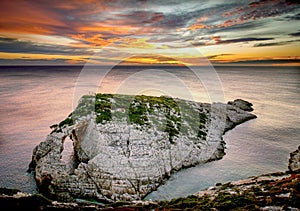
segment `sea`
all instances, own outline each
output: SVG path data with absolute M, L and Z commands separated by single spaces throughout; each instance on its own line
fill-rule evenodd
M 167 200 L 179 197 L 184 197 L 219 183 L 224 183 L 249 177 L 273 172 L 286 171 L 290 152 L 294 151 L 300 144 L 300 67 L 232 67 L 228 66 L 218 67 L 199 67 L 199 71 L 184 67 L 152 66 L 145 67 L 141 66 L 104 67 L 62 66 L 0 66 L 0 187 L 12 188 L 31 193 L 38 192 L 32 173 L 27 172 L 34 147 L 44 140 L 51 131 L 49 126 L 64 120 L 73 110 L 79 96 L 85 92 L 93 93 L 97 92 L 110 93 L 164 95 L 211 103 L 216 101 L 225 102 L 240 98 L 252 103 L 257 118 L 244 123 L 225 133 L 223 138 L 226 143 L 226 155 L 220 160 L 203 164 L 176 172 L 162 185 L 155 191 L 149 194 L 145 199 L 160 200 Z M 72 145 L 68 144 L 65 151 L 70 153 Z

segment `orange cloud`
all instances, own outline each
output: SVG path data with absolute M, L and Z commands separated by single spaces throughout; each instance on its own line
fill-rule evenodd
M 211 36 L 212 41 L 213 40 L 217 43 L 221 41 L 221 37 L 219 36 Z
M 0 59 L 13 60 L 22 60 L 26 61 L 37 60 L 49 60 L 47 61 L 56 60 L 64 60 L 68 62 L 73 64 L 87 62 L 86 56 L 72 55 L 68 55 L 50 54 L 41 54 L 23 53 L 6 53 L 0 52 Z
M 10 32 L 21 33 L 44 34 L 52 34 L 55 32 L 50 28 L 57 27 L 66 27 L 66 24 L 58 18 L 58 14 L 53 11 L 45 10 L 41 7 L 37 7 L 36 5 L 29 1 L 16 1 L 3 0 L 1 1 L 0 18 L 0 32 Z
M 197 29 L 201 29 L 205 28 L 209 29 L 213 27 L 212 26 L 208 26 L 204 24 L 195 24 L 189 27 L 189 29 L 193 31 L 195 31 Z
M 128 34 L 129 31 L 130 33 L 131 28 L 128 26 L 115 26 L 97 25 L 93 25 L 89 26 L 81 26 L 77 28 L 79 32 L 99 32 L 97 33 L 106 32 L 110 32 L 110 34 L 117 34 L 121 35 Z
M 175 60 L 177 59 L 162 56 L 156 55 L 138 55 L 140 56 L 135 56 L 128 58 L 122 62 L 122 65 L 131 65 L 135 64 L 137 65 L 141 64 L 146 65 L 184 65 L 181 61 Z
M 202 29 L 204 28 L 209 29 L 213 28 L 213 26 L 209 26 L 203 23 L 200 23 L 205 21 L 209 18 L 205 16 L 202 17 L 198 18 L 196 21 L 196 23 L 188 27 L 188 29 L 193 30 L 191 31 L 195 31 L 197 29 Z
M 88 46 L 92 45 L 93 46 L 104 46 L 109 44 L 115 39 L 103 39 L 103 35 L 101 34 L 97 34 L 89 36 L 88 36 L 85 34 L 74 34 L 76 35 L 71 35 L 72 38 L 79 41 L 84 41 L 85 43 L 88 42 Z
M 242 23 L 241 19 L 239 22 L 239 19 L 230 19 L 228 20 L 227 20 L 221 24 L 218 24 L 217 27 L 219 28 L 232 26 L 237 24 L 241 24 Z
M 70 34 L 74 34 L 86 32 L 111 32 L 117 34 L 123 34 L 128 32 L 129 28 L 121 24 L 119 26 L 116 24 L 112 25 L 96 24 L 97 20 L 87 20 L 93 15 L 98 15 L 107 9 L 109 4 L 107 2 L 94 0 L 75 0 L 71 2 L 58 0 L 52 0 L 50 4 L 46 4 L 41 1 L 34 1 L 18 0 L 14 1 L 8 0 L 1 0 L 0 5 L 0 32 L 9 33 L 23 33 L 28 34 L 51 35 L 60 35 L 69 36 Z M 111 6 L 109 9 L 114 10 Z M 91 9 L 92 4 L 93 8 Z
M 207 16 L 203 16 L 203 17 L 198 18 L 196 22 L 203 22 L 207 20 L 209 18 Z
M 249 22 L 261 18 L 279 16 L 285 14 L 289 14 L 285 19 L 296 20 L 298 14 L 295 9 L 297 5 L 293 5 L 291 1 L 260 1 L 252 3 L 246 2 L 239 2 L 232 6 L 221 3 L 217 5 L 207 3 L 208 8 L 202 11 L 201 2 L 198 9 L 192 12 L 186 10 L 169 12 L 173 9 L 175 2 L 168 8 L 159 4 L 155 5 L 149 2 L 149 7 L 145 6 L 143 1 L 73 0 L 72 2 L 59 0 L 51 0 L 50 4 L 46 4 L 42 1 L 28 0 L 0 0 L 0 48 L 3 52 L 27 52 L 36 53 L 39 57 L 34 59 L 41 59 L 43 54 L 46 59 L 51 55 L 59 59 L 69 59 L 68 62 L 77 62 L 80 58 L 70 58 L 67 54 L 80 55 L 84 54 L 89 55 L 106 45 L 110 45 L 123 52 L 127 51 L 132 54 L 135 52 L 134 48 L 144 52 L 152 52 L 158 48 L 168 48 L 173 52 L 175 47 L 177 52 L 187 47 L 186 42 L 190 41 L 196 47 L 208 50 L 211 55 L 218 53 L 229 53 L 242 55 L 251 51 L 255 57 L 267 55 L 276 56 L 299 55 L 299 51 L 295 41 L 288 36 L 297 33 L 293 27 L 291 32 L 285 31 L 282 36 L 286 36 L 286 40 L 277 42 L 279 35 L 270 31 L 270 36 L 263 37 L 247 37 L 247 30 L 260 26 L 257 22 L 234 27 L 234 32 L 231 26 Z M 176 63 L 175 61 L 169 60 L 164 61 L 157 57 L 131 58 L 131 62 L 149 63 L 153 64 Z M 278 51 L 279 45 L 272 46 L 269 44 L 268 48 L 253 48 L 253 46 L 264 46 L 258 42 L 274 39 L 274 43 L 289 43 L 288 47 L 283 44 Z M 235 61 L 235 57 L 223 55 L 213 59 L 231 60 Z M 4 42 L 4 38 L 17 38 L 16 42 L 8 44 Z M 65 53 L 53 51 L 58 45 L 66 49 Z M 227 37 L 234 35 L 232 39 L 222 40 L 217 34 Z M 15 55 L 4 55 L 5 58 L 12 58 L 21 59 Z M 202 29 L 207 34 L 192 32 Z M 226 44 L 226 52 L 222 52 L 222 46 Z M 181 54 L 181 58 L 187 58 L 186 54 Z M 242 46 L 233 45 L 239 43 L 246 44 Z M 14 51 L 10 51 L 10 46 L 14 46 Z M 27 57 L 27 53 L 18 55 Z M 23 50 L 21 51 L 20 42 L 23 46 Z M 287 23 L 283 17 L 282 23 Z M 244 31 L 237 31 L 242 27 Z M 195 58 L 188 58 L 191 62 Z M 183 42 L 177 42 L 180 38 Z M 255 42 L 250 46 L 249 42 Z M 52 55 L 53 54 L 65 54 L 63 55 Z M 223 32 L 229 33 L 224 35 Z M 265 21 L 273 21 L 269 19 Z
M 131 48 L 136 48 L 147 49 L 153 48 L 157 47 L 153 44 L 148 43 L 146 38 L 142 38 L 126 37 L 127 38 L 117 39 L 113 40 L 113 42 L 112 46 L 118 47 Z

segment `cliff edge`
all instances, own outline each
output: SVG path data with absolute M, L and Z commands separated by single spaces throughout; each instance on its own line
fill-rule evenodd
M 239 99 L 227 104 L 215 103 L 210 104 L 194 102 L 180 99 L 176 99 L 166 96 L 157 97 L 149 96 L 136 96 L 101 94 L 82 97 L 77 107 L 64 121 L 51 126 L 52 132 L 47 136 L 46 140 L 34 148 L 30 169 L 34 171 L 35 179 L 41 192 L 50 197 L 66 201 L 73 201 L 77 198 L 83 198 L 94 199 L 98 201 L 112 202 L 121 200 L 126 201 L 140 200 L 160 185 L 175 171 L 202 163 L 222 158 L 224 154 L 224 142 L 221 137 L 226 131 L 241 123 L 257 117 L 249 111 L 253 111 L 251 103 Z M 64 142 L 68 137 L 73 141 L 73 157 L 67 161 L 61 158 L 64 150 Z

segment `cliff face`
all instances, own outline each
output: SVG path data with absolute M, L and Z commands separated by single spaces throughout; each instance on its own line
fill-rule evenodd
M 84 96 L 75 111 L 67 118 L 57 125 L 50 126 L 53 130 L 47 137 L 45 141 L 40 143 L 34 150 L 30 168 L 35 171 L 35 179 L 41 191 L 49 195 L 65 200 L 71 200 L 75 198 L 94 198 L 99 200 L 110 201 L 124 200 L 129 201 L 141 199 L 149 193 L 154 190 L 168 178 L 172 172 L 202 163 L 222 158 L 224 154 L 224 143 L 221 138 L 225 131 L 243 122 L 256 117 L 256 116 L 248 112 L 252 110 L 250 103 L 241 100 L 237 100 L 226 105 L 218 103 L 205 104 L 166 97 L 134 96 L 99 94 L 95 96 Z M 73 142 L 74 158 L 68 162 L 62 160 L 62 153 L 64 149 L 64 141 L 69 136 Z

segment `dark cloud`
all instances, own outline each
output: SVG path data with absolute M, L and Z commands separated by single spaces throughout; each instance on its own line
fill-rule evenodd
M 26 41 L 21 41 L 17 39 L 12 38 L 0 37 L 0 51 L 2 52 L 17 53 L 24 53 L 45 54 L 51 54 L 72 55 L 80 55 L 84 54 L 84 55 L 88 54 L 89 55 L 94 53 L 85 49 L 83 49 L 72 47 L 67 46 L 55 45 L 37 44 L 32 42 Z
M 292 3 L 292 1 L 286 1 L 274 0 L 272 1 L 262 0 L 257 2 L 253 2 L 248 5 L 251 7 L 245 7 L 241 10 L 244 12 L 240 14 L 243 14 L 238 18 L 241 20 L 253 20 L 261 18 L 272 17 L 278 16 L 284 14 L 291 12 L 297 9 L 299 9 L 299 3 Z
M 300 36 L 300 30 L 297 32 L 289 34 L 291 36 Z
M 300 2 L 297 0 L 285 0 L 285 2 L 289 5 L 300 5 Z
M 299 1 L 295 0 L 259 0 L 261 1 L 257 1 L 249 3 L 249 6 L 254 7 L 259 7 L 264 6 L 270 4 L 280 4 L 291 5 L 295 5 L 299 4 Z
M 300 20 L 300 13 L 292 15 L 289 15 L 285 17 L 283 17 L 287 20 Z
M 215 59 L 221 56 L 226 56 L 235 55 L 233 54 L 217 54 L 213 55 L 207 56 L 207 59 Z
M 165 18 L 164 14 L 161 12 L 143 11 L 140 10 L 136 11 L 131 11 L 127 14 L 120 14 L 119 17 L 121 17 L 125 19 L 127 24 L 132 24 L 136 25 L 145 24 L 150 24 L 161 21 L 162 20 Z
M 5 37 L 0 37 L 0 43 L 5 42 L 13 42 L 17 40 L 18 39 Z
M 293 4 L 287 1 L 260 1 L 249 3 L 247 1 L 227 2 L 229 3 L 218 1 L 214 2 L 208 1 L 189 1 L 171 0 L 161 1 L 157 0 L 153 1 L 134 1 L 122 0 L 102 1 L 92 0 L 86 1 L 74 0 L 71 4 L 64 1 L 56 0 L 52 0 L 50 4 L 46 4 L 41 1 L 21 1 L 18 7 L 13 5 L 17 4 L 10 1 L 4 1 L 2 10 L 12 8 L 14 9 L 15 17 L 2 23 L 4 28 L 14 27 L 27 32 L 36 32 L 71 37 L 80 33 L 84 33 L 87 37 L 92 36 L 98 33 L 102 35 L 102 39 L 107 40 L 117 36 L 122 37 L 137 34 L 167 34 L 178 29 L 188 27 L 196 23 L 198 18 L 205 17 L 209 17 L 205 22 L 210 28 L 203 28 L 200 30 L 211 34 L 216 32 L 229 31 L 249 30 L 261 27 L 263 23 L 254 22 L 253 20 L 266 17 L 271 17 L 290 12 L 298 8 L 298 4 Z M 135 27 L 134 32 L 122 32 L 118 30 L 118 26 Z M 30 19 L 29 22 L 19 20 L 28 20 L 26 12 L 22 17 L 22 11 L 30 11 L 37 19 Z M 115 28 L 101 30 L 100 25 L 105 26 L 112 26 Z M 83 27 L 91 29 L 87 32 Z M 159 7 L 167 8 L 169 5 L 169 9 L 163 9 Z M 40 31 L 33 31 L 39 29 Z
M 272 40 L 275 38 L 256 38 L 252 37 L 246 38 L 238 38 L 234 39 L 222 40 L 220 36 L 213 36 L 209 38 L 205 37 L 202 39 L 196 41 L 192 41 L 190 42 L 193 46 L 197 47 L 204 46 L 216 45 L 225 44 L 242 43 L 246 43 L 256 41 L 263 41 Z M 177 46 L 180 48 L 181 47 L 187 47 L 188 45 L 187 43 L 186 46 L 183 42 L 182 44 Z M 177 47 L 170 44 L 167 44 L 166 46 L 174 48 L 176 48 Z M 214 40 L 213 41 L 213 42 L 210 41 Z M 257 47 L 259 46 L 254 46 Z
M 300 63 L 300 59 L 263 59 L 261 60 L 245 60 L 233 62 L 227 63 L 229 62 L 216 62 L 214 63 L 225 64 L 234 64 L 239 65 L 237 64 L 244 65 L 264 65 L 279 64 L 296 63 Z
M 208 31 L 211 35 L 212 34 L 223 32 L 240 32 L 252 30 L 261 28 L 262 27 L 268 22 L 265 21 L 249 21 L 251 22 L 246 22 L 238 24 L 225 27 L 218 28 L 214 28 Z
M 215 15 L 217 15 L 221 16 L 223 12 L 229 10 L 233 7 L 240 6 L 238 5 L 240 4 L 231 2 L 230 4 L 228 3 L 221 3 L 204 7 L 207 2 L 207 6 L 209 2 L 209 1 L 205 2 L 201 1 L 191 1 L 190 0 L 190 5 L 195 5 L 193 9 L 185 9 L 186 5 L 189 5 L 189 4 L 183 4 L 181 0 L 181 2 L 182 3 L 177 6 L 173 6 L 176 5 L 176 2 L 171 2 L 168 4 L 176 8 L 172 13 L 169 12 L 164 14 L 165 16 L 164 20 L 163 20 L 156 24 L 154 24 L 154 26 L 158 26 L 164 28 L 171 29 L 175 30 L 176 28 L 187 27 L 196 22 L 197 20 L 198 19 L 202 17 L 208 16 L 212 19 L 207 20 L 206 23 L 209 24 L 214 24 L 217 19 L 213 18 L 214 16 L 219 17 Z M 170 1 L 165 1 L 165 3 L 169 2 Z
M 180 14 L 170 14 L 166 16 L 165 17 L 162 21 L 154 25 L 164 28 L 169 28 L 174 29 L 178 28 L 185 27 L 187 26 L 187 22 L 192 18 L 194 19 L 196 17 L 191 14 L 187 14 L 184 13 Z
M 207 42 L 203 41 L 195 41 L 191 42 L 192 45 L 196 47 L 206 46 L 207 44 Z
M 248 4 L 250 5 L 248 6 L 253 7 L 259 7 L 260 6 L 260 2 L 252 2 Z
M 190 43 L 196 46 L 203 46 L 252 42 L 257 43 L 254 47 L 285 45 L 296 41 L 261 43 L 260 41 L 272 40 L 281 35 L 298 37 L 300 32 L 288 31 L 289 26 L 294 30 L 295 20 L 300 20 L 300 7 L 298 1 L 270 0 L 236 1 L 208 1 L 191 0 L 187 1 L 175 0 L 75 0 L 71 2 L 58 0 L 51 0 L 51 4 L 46 4 L 42 1 L 6 0 L 0 0 L 0 32 L 4 34 L 28 34 L 52 36 L 54 41 L 57 36 L 75 40 L 84 46 L 104 46 L 110 44 L 126 47 L 137 45 L 138 39 L 145 38 L 145 42 L 159 46 L 173 48 L 183 48 L 188 47 Z M 71 55 L 90 55 L 94 53 L 87 48 L 78 48 L 68 43 L 62 45 L 41 43 L 32 36 L 32 42 L 10 38 L 0 37 L 0 52 L 21 53 L 52 54 Z M 129 38 L 122 43 L 119 38 Z M 288 23 L 291 19 L 291 26 L 283 25 Z M 211 58 L 218 58 L 214 54 Z
M 278 46 L 287 45 L 292 43 L 299 42 L 300 40 L 292 40 L 290 41 L 275 42 L 267 43 L 259 43 L 254 45 L 254 47 L 265 47 L 274 46 Z
M 269 17 L 280 17 L 288 12 L 290 14 L 298 9 L 300 9 L 299 4 L 292 4 L 285 1 L 278 1 L 256 1 L 249 4 L 246 2 L 239 2 L 234 5 L 229 6 L 224 3 L 216 5 L 213 10 L 210 7 L 209 10 L 199 11 L 198 15 L 196 10 L 192 16 L 196 16 L 200 17 L 208 15 L 209 19 L 202 23 L 205 24 L 205 27 L 200 27 L 193 32 L 189 39 L 194 45 L 199 46 L 212 45 L 211 43 L 207 43 L 202 41 L 197 41 L 196 38 L 200 36 L 210 35 L 213 36 L 219 33 L 227 32 L 231 34 L 236 33 L 238 34 L 251 32 L 253 30 L 260 30 L 264 27 L 269 27 L 268 31 L 265 35 L 259 34 L 259 37 L 262 36 L 272 37 L 272 32 L 277 33 L 275 28 L 270 29 L 270 21 Z M 259 38 L 260 39 L 254 38 L 244 39 L 234 39 L 221 41 L 215 44 L 223 44 L 241 42 L 260 41 L 272 39 L 272 38 L 265 39 Z M 178 26 L 182 27 L 187 26 L 182 21 L 178 21 Z M 209 12 L 213 12 L 214 15 L 210 15 Z M 189 19 L 189 15 L 183 19 Z M 193 19 L 190 17 L 190 23 Z M 294 18 L 298 18 L 297 14 Z
M 292 12 L 299 11 L 300 7 L 299 4 L 292 4 L 285 1 L 273 0 L 275 1 L 262 1 L 258 1 L 250 3 L 249 5 L 245 4 L 241 4 L 237 6 L 229 8 L 229 10 L 225 10 L 222 16 L 225 18 L 219 19 L 214 23 L 210 23 L 213 27 L 206 32 L 211 34 L 221 32 L 232 32 L 249 31 L 254 29 L 258 29 L 269 23 L 270 21 L 269 17 L 279 17 L 285 14 L 291 14 L 288 16 L 290 20 L 296 20 L 300 18 L 299 14 L 295 15 L 291 15 Z M 220 20 L 223 20 L 223 23 L 219 23 Z M 220 15 L 220 13 L 215 13 Z
M 0 65 L 69 65 L 71 61 L 72 63 L 73 61 L 69 59 L 10 59 L 12 60 L 6 59 L 1 59 L 0 57 Z M 82 63 L 84 63 L 83 61 Z
M 217 41 L 216 44 L 226 44 L 237 43 L 246 42 L 259 41 L 272 40 L 275 38 L 255 38 L 249 37 L 251 38 L 239 38 L 235 39 L 223 40 Z

